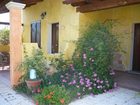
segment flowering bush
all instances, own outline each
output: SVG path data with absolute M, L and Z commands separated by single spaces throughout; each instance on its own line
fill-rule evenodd
M 61 87 L 57 85 L 54 85 L 47 87 L 43 89 L 41 94 L 39 94 L 34 97 L 36 104 L 37 105 L 68 105 L 68 104 L 71 100 L 72 99 L 71 94 L 68 90 L 67 92 L 64 87 Z
M 115 87 L 116 87 L 116 83 L 114 82 L 113 77 L 114 73 L 112 69 L 112 64 L 114 52 L 118 51 L 119 45 L 119 43 L 116 37 L 112 31 L 111 32 L 112 24 L 110 25 L 109 23 L 105 24 L 100 23 L 96 23 L 96 24 L 90 26 L 83 34 L 79 39 L 77 43 L 77 46 L 74 53 L 71 61 L 67 61 L 62 59 L 55 59 L 53 63 L 58 67 L 55 68 L 59 69 L 58 72 L 57 72 L 50 76 L 48 75 L 45 79 L 44 84 L 46 87 L 42 90 L 40 94 L 36 95 L 35 96 L 36 105 L 68 105 L 68 104 L 72 99 L 73 98 L 80 98 L 84 95 L 92 94 L 90 95 L 98 94 L 109 91 L 111 89 Z
M 97 94 L 105 92 L 112 88 L 116 87 L 116 83 L 113 80 L 112 74 L 113 75 L 115 74 L 111 68 L 111 67 L 113 59 L 113 54 L 118 50 L 119 44 L 119 43 L 116 37 L 111 31 L 111 25 L 109 24 L 96 23 L 96 24 L 89 27 L 86 32 L 84 32 L 82 36 L 80 38 L 77 43 L 77 47 L 74 54 L 72 59 L 73 63 L 68 66 L 67 65 L 67 70 L 63 71 L 59 71 L 61 72 L 55 74 L 51 77 L 48 77 L 47 81 L 48 85 L 54 84 L 58 84 L 70 90 L 75 90 L 76 94 L 74 95 L 79 98 L 87 94 Z

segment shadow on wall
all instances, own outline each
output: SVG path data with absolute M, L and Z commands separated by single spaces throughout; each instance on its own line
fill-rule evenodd
M 114 54 L 113 68 L 115 70 L 119 70 L 124 71 L 125 69 L 123 62 L 124 57 L 123 56 L 121 53 L 117 52 Z

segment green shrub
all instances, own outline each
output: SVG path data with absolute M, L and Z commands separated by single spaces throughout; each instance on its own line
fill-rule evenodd
M 27 87 L 26 82 L 22 82 L 17 85 L 12 88 L 18 92 L 23 93 L 28 95 L 32 95 L 32 91 Z
M 72 98 L 80 98 L 85 95 L 92 94 L 99 94 L 108 91 L 113 88 L 117 86 L 113 79 L 114 71 L 113 73 L 112 67 L 113 57 L 115 52 L 119 51 L 120 45 L 119 47 L 119 42 L 115 34 L 111 31 L 113 27 L 112 23 L 108 22 L 106 23 L 97 23 L 88 27 L 86 31 L 82 34 L 77 43 L 77 46 L 73 55 L 72 60 L 67 62 L 67 61 L 61 58 L 57 59 L 55 59 L 53 63 L 55 64 L 57 69 L 59 69 L 57 73 L 56 73 L 51 76 L 47 76 L 45 82 L 45 86 L 48 86 L 43 89 L 42 93 L 35 96 L 35 98 L 36 102 L 40 105 L 63 105 L 60 101 L 61 99 L 65 99 L 61 101 L 65 101 L 64 105 L 66 105 L 70 102 Z M 50 96 L 51 91 L 54 94 Z M 42 66 L 39 62 L 38 64 L 40 64 L 39 67 Z M 45 99 L 47 98 L 49 94 L 49 99 Z M 70 94 L 69 92 L 71 92 L 71 96 Z M 36 60 L 31 60 L 34 61 Z
M 10 34 L 8 29 L 4 29 L 0 30 L 0 44 L 6 45 L 9 44 L 9 34 Z
M 71 60 L 68 60 L 64 59 L 64 58 L 62 53 L 59 57 L 51 59 L 51 64 L 56 67 L 57 70 L 60 71 L 67 70 L 68 68 L 67 69 L 68 66 L 71 62 Z
M 35 79 L 42 79 L 42 82 L 39 88 L 43 88 L 44 84 L 44 81 L 46 76 L 46 72 L 48 65 L 47 65 L 48 63 L 46 58 L 43 53 L 40 49 L 36 49 L 38 50 L 34 50 L 32 56 L 29 56 L 26 54 L 24 59 L 22 63 L 21 61 L 21 63 L 17 68 L 17 69 L 22 71 L 23 73 L 24 74 L 20 77 L 19 81 L 20 85 L 19 83 L 18 85 L 14 87 L 15 90 L 19 92 L 29 94 L 27 95 L 32 95 L 32 93 L 37 93 L 33 91 L 38 90 L 36 89 L 31 90 L 29 89 L 28 88 L 25 81 L 30 79 L 30 69 L 34 69 L 36 70 L 36 74 L 37 78 Z M 37 86 L 36 88 L 38 88 Z
M 85 74 L 89 76 L 91 76 L 93 73 L 93 71 L 99 74 L 100 78 L 101 78 L 105 79 L 108 74 L 113 62 L 113 59 L 114 53 L 118 51 L 119 46 L 119 42 L 117 39 L 116 35 L 111 31 L 113 27 L 112 25 L 113 24 L 108 22 L 105 24 L 101 23 L 97 23 L 92 25 L 82 34 L 77 43 L 77 47 L 73 56 L 73 60 L 74 62 L 75 68 L 81 70 Z
M 72 60 L 73 64 L 70 64 L 67 66 L 65 71 L 61 71 L 51 77 L 48 77 L 46 81 L 47 81 L 48 85 L 54 84 L 58 84 L 62 86 L 64 86 L 69 90 L 75 90 L 76 92 L 75 97 L 79 98 L 87 94 L 97 94 L 105 92 L 117 86 L 113 79 L 112 75 L 114 75 L 114 73 L 112 69 L 111 68 L 113 60 L 114 53 L 119 50 L 119 43 L 117 38 L 115 34 L 111 31 L 113 27 L 112 28 L 112 23 L 107 22 L 109 23 L 101 24 L 103 23 L 97 23 L 88 27 L 86 31 L 82 34 L 77 43 L 77 46 L 74 54 Z
M 71 100 L 72 99 L 71 95 L 72 94 L 63 87 L 61 87 L 57 85 L 54 85 L 47 87 L 43 89 L 42 93 L 35 96 L 34 97 L 36 104 L 37 105 L 68 105 L 68 104 Z
M 32 56 L 29 56 L 26 54 L 24 59 L 23 62 L 22 61 L 18 68 L 18 70 L 22 70 L 24 74 L 23 75 L 21 78 L 21 81 L 24 81 L 30 79 L 29 77 L 29 73 L 30 69 L 35 69 L 36 71 L 37 79 L 44 79 L 46 75 L 46 71 L 48 66 L 47 64 L 48 64 L 47 60 L 43 53 L 39 48 L 38 50 L 34 50 Z

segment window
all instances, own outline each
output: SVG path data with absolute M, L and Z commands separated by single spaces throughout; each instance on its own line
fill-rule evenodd
M 59 49 L 59 23 L 55 23 L 53 24 L 52 25 L 52 33 L 51 31 L 52 35 L 52 38 L 51 43 L 52 41 L 51 45 L 52 49 L 51 47 L 51 53 L 58 53 Z
M 38 43 L 38 46 L 41 47 L 41 22 L 39 21 L 35 21 L 37 22 L 32 22 L 31 25 L 31 43 Z

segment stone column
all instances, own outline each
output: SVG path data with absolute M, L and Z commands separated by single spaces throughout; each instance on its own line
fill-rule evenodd
M 12 86 L 18 84 L 18 80 L 21 75 L 21 73 L 20 72 L 16 70 L 17 66 L 21 63 L 22 59 L 22 31 L 21 16 L 22 9 L 24 9 L 25 5 L 25 4 L 14 2 L 8 2 L 10 3 L 6 4 L 6 6 L 9 10 L 10 14 L 10 78 L 11 84 Z

